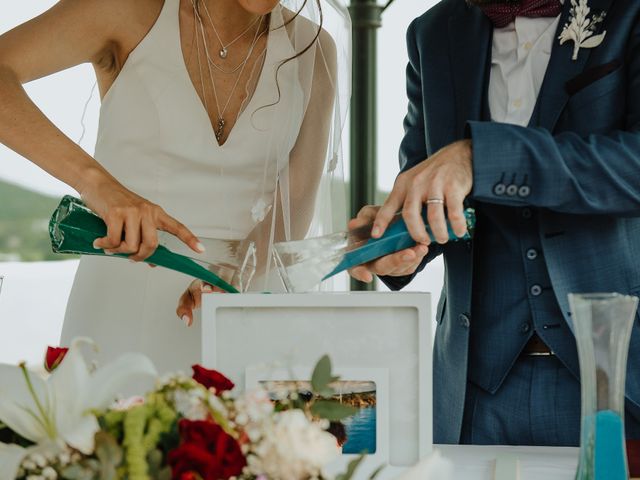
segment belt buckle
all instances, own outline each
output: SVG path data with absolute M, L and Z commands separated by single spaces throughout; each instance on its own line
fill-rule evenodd
M 525 352 L 525 356 L 541 357 L 546 356 L 553 356 L 556 354 L 552 351 L 547 351 L 549 352 Z

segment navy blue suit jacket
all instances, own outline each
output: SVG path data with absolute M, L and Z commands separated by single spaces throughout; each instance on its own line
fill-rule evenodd
M 480 10 L 462 0 L 444 0 L 412 23 L 408 31 L 409 64 L 407 70 L 408 111 L 400 154 L 401 170 L 408 170 L 443 147 L 467 136 L 472 136 L 474 184 L 470 200 L 487 204 L 538 208 L 540 239 L 556 299 L 569 326 L 568 293 L 611 291 L 640 295 L 640 0 L 588 0 L 593 12 L 608 11 L 603 27 L 608 32 L 603 43 L 595 49 L 581 49 L 577 61 L 572 60 L 573 44 L 554 42 L 551 59 L 529 128 L 483 121 L 487 101 L 486 88 L 491 57 L 492 25 Z M 474 245 L 470 242 L 434 246 L 424 264 L 443 253 L 446 268 L 444 289 L 437 312 L 438 325 L 434 358 L 434 440 L 439 443 L 458 443 L 460 434 L 466 389 Z M 628 368 L 627 389 L 628 407 L 640 417 L 640 324 L 637 320 L 632 336 Z M 505 179 L 529 187 L 515 195 L 497 195 L 493 187 Z M 412 277 L 382 279 L 393 289 L 401 289 Z M 568 21 L 570 2 L 566 1 L 559 29 Z

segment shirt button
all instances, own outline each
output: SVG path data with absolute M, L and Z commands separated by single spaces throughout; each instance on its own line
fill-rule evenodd
M 460 314 L 458 318 L 459 318 L 460 324 L 463 328 L 469 328 L 470 324 L 470 321 L 469 316 L 463 313 L 464 314 Z
M 522 99 L 517 99 L 513 101 L 512 104 L 515 109 L 519 109 L 523 106 L 523 102 Z
M 538 255 L 538 251 L 536 249 L 532 248 L 531 248 L 527 250 L 526 255 L 527 259 L 531 260 L 535 260 L 536 259 Z
M 539 296 L 542 292 L 542 288 L 540 285 L 536 284 L 535 284 L 530 287 L 530 294 L 535 297 Z
M 506 185 L 502 183 L 498 183 L 494 186 L 493 191 L 493 193 L 498 196 L 503 196 L 506 190 Z
M 525 50 L 529 51 L 533 48 L 533 44 L 530 42 L 526 42 L 523 46 Z
M 527 185 L 522 185 L 518 190 L 518 195 L 523 198 L 525 198 L 529 196 L 530 194 L 530 187 Z
M 512 184 L 507 187 L 506 188 L 506 194 L 509 196 L 514 196 L 517 194 L 518 190 L 518 189 L 517 185 L 513 184 Z
M 522 218 L 527 219 L 533 218 L 532 217 L 532 213 L 531 209 L 527 208 L 524 208 L 522 211 Z
M 520 329 L 522 333 L 529 333 L 531 329 L 531 325 L 529 323 L 525 323 L 521 325 Z

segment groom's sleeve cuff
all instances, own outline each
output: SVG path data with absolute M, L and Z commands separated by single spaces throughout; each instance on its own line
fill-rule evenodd
M 508 127 L 517 127 L 494 122 L 483 122 L 469 121 L 466 126 L 465 137 L 472 140 L 473 156 L 473 189 L 470 195 L 473 199 L 484 202 L 512 206 L 520 206 L 527 205 L 531 191 L 528 175 L 523 170 L 524 147 Z

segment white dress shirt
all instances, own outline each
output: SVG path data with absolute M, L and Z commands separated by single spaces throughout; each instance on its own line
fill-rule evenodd
M 491 74 L 488 97 L 492 121 L 525 126 L 529 124 L 547 69 L 560 17 L 538 18 L 517 17 L 515 21 L 503 28 L 495 28 L 493 38 Z

